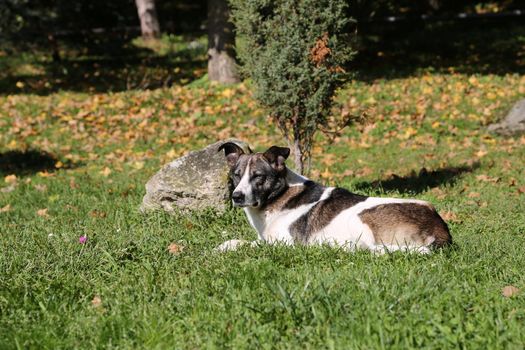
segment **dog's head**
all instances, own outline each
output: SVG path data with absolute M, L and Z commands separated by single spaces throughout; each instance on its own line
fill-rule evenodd
M 232 199 L 234 206 L 241 207 L 250 207 L 261 208 L 276 198 L 285 191 L 288 185 L 286 179 L 287 172 L 285 161 L 291 152 L 289 148 L 274 146 L 262 153 L 255 153 L 245 154 L 243 150 L 236 144 L 231 142 L 226 142 L 219 147 L 219 151 L 224 150 L 227 162 L 230 168 L 230 175 L 234 189 L 232 193 Z

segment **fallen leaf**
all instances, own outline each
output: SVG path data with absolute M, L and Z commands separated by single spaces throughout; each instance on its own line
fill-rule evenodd
M 328 179 L 332 177 L 332 173 L 330 172 L 328 167 L 325 167 L 324 173 L 323 171 L 320 175 L 320 176 L 325 179 Z
M 476 176 L 476 177 L 477 180 L 487 182 L 496 183 L 500 181 L 500 178 L 498 177 L 491 177 L 487 175 L 483 174 L 481 175 Z
M 40 192 L 45 192 L 47 189 L 47 185 L 43 184 L 35 184 L 34 186 L 36 190 L 38 190 Z
M 8 204 L 7 205 L 1 208 L 0 209 L 0 213 L 3 213 L 11 211 L 11 206 L 12 205 Z
M 443 213 L 442 212 L 441 216 L 445 221 L 449 221 L 454 222 L 458 221 L 457 215 L 453 212 L 451 211 L 447 211 Z
M 435 188 L 433 188 L 430 192 L 434 194 L 436 197 L 436 198 L 441 200 L 446 198 L 447 195 L 446 194 L 443 190 L 437 187 Z
M 174 158 L 178 155 L 176 151 L 173 149 L 172 149 L 166 153 L 166 156 L 169 158 Z
M 69 185 L 70 189 L 78 189 L 80 186 L 77 184 L 76 183 L 74 178 L 71 178 L 69 182 Z
M 43 217 L 49 217 L 48 210 L 48 208 L 43 208 L 45 209 L 40 209 L 37 211 L 37 215 Z
M 370 175 L 374 172 L 373 171 L 370 167 L 364 166 L 366 167 L 361 168 L 356 174 L 357 177 L 362 177 Z
M 176 243 L 171 243 L 167 248 L 169 253 L 177 255 L 181 253 L 182 252 L 184 248 L 183 246 Z
M 226 88 L 228 89 L 223 90 L 221 94 L 223 97 L 228 98 L 232 98 L 235 93 L 236 92 L 232 89 Z
M 144 168 L 145 163 L 142 161 L 135 161 L 137 162 L 133 162 L 132 165 L 133 168 L 139 170 Z
M 483 157 L 488 154 L 488 152 L 484 150 L 480 150 L 475 153 L 476 157 L 480 158 Z
M 105 218 L 107 216 L 106 212 L 98 210 L 94 209 L 96 210 L 94 210 L 90 212 L 90 216 L 96 218 Z
M 16 188 L 15 184 L 11 184 L 8 186 L 0 188 L 0 192 L 4 193 L 8 193 L 13 192 Z
M 100 175 L 101 174 L 106 177 L 108 177 L 112 172 L 110 168 L 109 167 L 105 167 L 104 169 L 100 171 Z
M 519 293 L 520 289 L 514 286 L 510 285 L 506 286 L 502 289 L 502 294 L 503 296 L 508 298 L 514 296 Z
M 476 192 L 471 192 L 466 196 L 469 198 L 478 198 L 480 197 L 480 193 Z
M 54 173 L 50 173 L 45 171 L 40 171 L 42 172 L 38 172 L 38 176 L 46 178 L 48 177 L 52 177 L 56 175 Z
M 4 179 L 5 183 L 10 184 L 15 184 L 17 181 L 17 176 L 13 174 L 12 175 L 8 175 L 4 177 Z
M 102 301 L 100 297 L 101 296 L 95 295 L 91 302 L 92 306 L 96 308 L 98 308 L 98 307 L 102 306 Z
M 525 186 L 522 186 L 518 188 L 517 191 L 519 194 L 525 194 Z

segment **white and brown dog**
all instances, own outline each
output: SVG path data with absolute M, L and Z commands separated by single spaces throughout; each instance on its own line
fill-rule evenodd
M 326 244 L 339 246 L 350 249 L 362 248 L 381 253 L 400 250 L 428 253 L 431 247 L 439 248 L 451 243 L 452 239 L 446 224 L 430 203 L 419 200 L 368 197 L 352 193 L 342 188 L 325 187 L 306 178 L 286 168 L 285 161 L 290 152 L 289 148 L 273 146 L 263 153 L 254 153 L 246 154 L 236 143 L 228 142 L 219 147 L 219 151 L 224 150 L 234 188 L 231 196 L 234 206 L 244 208 L 250 223 L 258 233 L 259 240 L 254 242 L 297 244 Z M 224 251 L 233 249 L 248 242 L 240 240 L 231 240 L 219 245 L 218 250 Z

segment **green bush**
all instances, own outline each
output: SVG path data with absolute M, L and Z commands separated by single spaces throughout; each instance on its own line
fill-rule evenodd
M 320 126 L 326 126 L 336 89 L 347 79 L 348 75 L 343 68 L 353 54 L 348 33 L 351 20 L 347 15 L 347 1 L 340 0 L 229 0 L 232 7 L 232 19 L 243 44 L 238 49 L 238 54 L 242 64 L 242 72 L 253 80 L 256 88 L 255 95 L 261 105 L 268 109 L 286 138 L 294 153 L 296 170 L 302 173 L 309 168 L 310 155 L 314 135 Z

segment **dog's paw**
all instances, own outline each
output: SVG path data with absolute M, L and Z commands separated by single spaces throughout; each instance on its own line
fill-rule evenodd
M 240 246 L 247 243 L 247 241 L 243 240 L 230 240 L 221 244 L 214 249 L 215 251 L 220 252 L 224 252 L 231 251 L 235 250 Z

